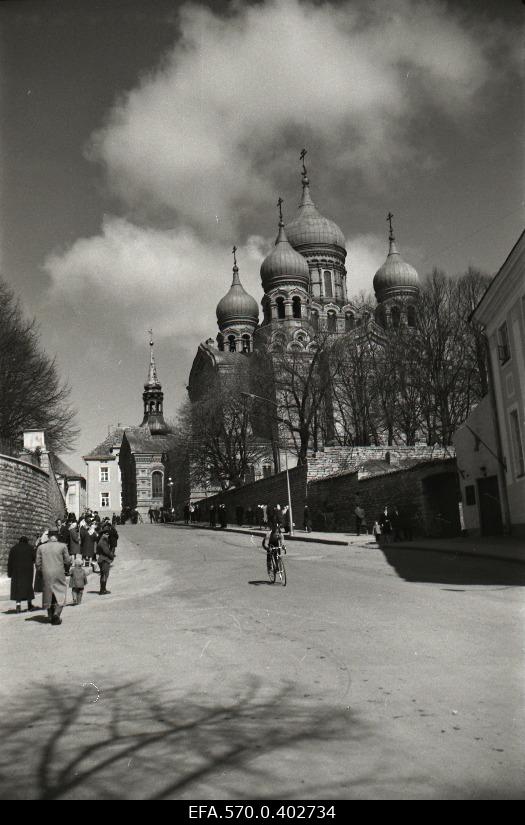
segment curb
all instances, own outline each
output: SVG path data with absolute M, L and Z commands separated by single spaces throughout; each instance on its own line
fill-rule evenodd
M 246 529 L 229 527 L 223 528 L 212 528 L 207 525 L 171 523 L 165 523 L 160 526 L 167 527 L 181 527 L 185 529 L 198 529 L 207 530 L 211 532 L 229 532 L 244 535 L 256 535 L 262 537 L 266 536 L 266 531 L 258 529 Z M 344 540 L 328 539 L 324 539 L 315 537 L 292 535 L 294 536 L 286 535 L 286 541 L 297 541 L 307 543 L 312 543 L 343 546 L 349 546 L 349 542 Z

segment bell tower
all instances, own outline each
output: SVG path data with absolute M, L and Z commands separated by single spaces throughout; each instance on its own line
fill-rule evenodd
M 153 329 L 149 330 L 150 361 L 147 380 L 144 386 L 143 398 L 144 412 L 144 416 L 140 426 L 149 429 L 152 435 L 159 434 L 166 434 L 171 432 L 163 417 L 163 396 L 162 387 L 158 378 L 154 355 Z

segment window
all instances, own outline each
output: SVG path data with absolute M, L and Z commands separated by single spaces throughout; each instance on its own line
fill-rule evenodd
M 299 319 L 302 317 L 301 314 L 301 299 L 298 297 L 294 297 L 292 301 L 292 311 L 293 317 Z
M 465 487 L 465 501 L 466 505 L 471 506 L 476 504 L 475 486 L 474 485 L 469 485 Z
M 416 323 L 416 311 L 414 306 L 410 305 L 407 308 L 407 323 L 409 327 L 415 327 Z
M 229 350 L 230 352 L 234 352 L 236 351 L 236 347 L 235 336 L 231 335 L 228 338 Z
M 313 310 L 311 314 L 311 319 L 312 325 L 316 333 L 319 329 L 319 316 L 317 310 Z
M 327 324 L 328 332 L 336 332 L 336 316 L 335 312 L 331 311 L 329 311 L 327 315 Z
M 510 412 L 511 435 L 513 446 L 516 474 L 517 477 L 525 475 L 525 459 L 517 409 Z
M 250 335 L 246 334 L 242 336 L 242 351 L 245 352 L 250 352 Z
M 354 315 L 351 313 L 346 313 L 345 318 L 345 331 L 350 331 L 354 329 L 355 323 Z
M 284 298 L 280 297 L 278 297 L 276 301 L 277 313 L 278 320 L 279 319 L 284 319 L 285 317 L 285 307 Z
M 163 476 L 162 472 L 158 471 L 154 471 L 152 474 L 152 497 L 162 497 L 163 493 Z
M 510 348 L 509 344 L 508 329 L 505 321 L 498 329 L 498 355 L 501 365 L 510 359 Z
M 263 465 L 262 470 L 263 474 L 263 478 L 271 477 L 272 473 L 272 466 L 270 465 Z
M 323 271 L 324 285 L 324 293 L 326 297 L 333 298 L 332 275 L 331 271 Z
M 219 336 L 218 339 L 218 345 L 219 351 L 224 351 L 224 340 L 222 336 Z
M 110 478 L 109 473 L 109 467 L 105 466 L 101 466 L 100 469 L 100 482 L 105 483 L 109 482 Z
M 397 306 L 393 306 L 391 310 L 391 316 L 392 324 L 394 328 L 399 328 L 400 324 L 400 310 Z
M 100 505 L 101 509 L 106 509 L 110 507 L 110 496 L 109 492 L 101 492 L 100 497 Z

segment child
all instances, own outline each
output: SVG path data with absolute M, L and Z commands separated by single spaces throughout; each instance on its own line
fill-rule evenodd
M 73 604 L 78 605 L 81 603 L 85 585 L 87 584 L 87 575 L 83 565 L 83 561 L 81 557 L 77 557 L 71 570 L 70 579 L 70 584 L 72 592 Z
M 381 527 L 378 521 L 376 520 L 373 527 L 373 533 L 375 537 L 376 543 L 380 544 L 381 531 Z

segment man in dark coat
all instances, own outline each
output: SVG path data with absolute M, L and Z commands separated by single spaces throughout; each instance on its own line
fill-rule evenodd
M 11 580 L 11 589 L 10 598 L 16 602 L 16 613 L 21 612 L 21 600 L 27 600 L 29 612 L 34 609 L 32 602 L 34 595 L 33 585 L 34 565 L 36 554 L 36 549 L 29 544 L 27 537 L 21 536 L 18 541 L 10 550 L 8 558 L 8 576 Z
M 98 562 L 100 570 L 100 595 L 108 595 L 111 593 L 106 588 L 107 582 L 109 575 L 111 564 L 113 562 L 115 554 L 114 550 L 110 547 L 109 532 L 109 528 L 104 528 L 97 545 Z
M 209 510 L 210 527 L 215 529 L 216 521 L 216 513 L 214 504 L 211 504 Z

